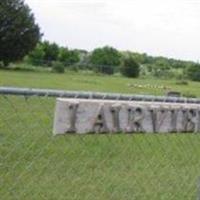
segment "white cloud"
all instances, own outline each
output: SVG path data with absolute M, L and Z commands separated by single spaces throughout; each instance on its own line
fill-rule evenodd
M 155 55 L 161 55 L 186 59 L 191 59 L 195 60 L 199 59 L 200 44 L 199 40 L 200 30 L 200 2 L 197 0 L 170 0 L 166 1 L 156 0 L 41 0 L 26 0 L 35 13 L 36 18 L 45 34 L 45 38 L 59 43 L 62 45 L 67 45 L 72 48 L 81 48 L 90 49 L 108 44 L 121 49 L 127 49 L 144 52 Z

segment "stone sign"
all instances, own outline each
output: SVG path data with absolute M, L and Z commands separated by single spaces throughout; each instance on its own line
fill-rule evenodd
M 54 135 L 72 133 L 84 134 L 87 133 L 158 133 L 170 133 L 193 132 L 195 133 L 200 132 L 200 105 L 198 104 L 163 103 L 151 102 L 120 101 L 103 100 L 69 99 L 58 98 L 57 100 L 54 123 Z

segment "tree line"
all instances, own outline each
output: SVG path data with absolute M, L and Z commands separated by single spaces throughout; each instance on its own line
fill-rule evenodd
M 175 59 L 163 57 L 157 57 L 149 56 L 148 54 L 128 51 L 120 51 L 112 47 L 108 46 L 101 47 L 97 48 L 90 52 L 85 50 L 75 49 L 70 49 L 66 47 L 61 47 L 55 43 L 50 43 L 48 40 L 43 42 L 39 42 L 34 50 L 29 53 L 25 58 L 25 61 L 32 65 L 36 66 L 51 67 L 55 68 L 55 71 L 62 72 L 66 69 L 71 69 L 75 70 L 79 69 L 84 70 L 91 70 L 100 73 L 111 75 L 115 73 L 120 73 L 125 76 L 130 77 L 147 76 L 151 76 L 161 78 L 173 78 L 184 79 L 188 78 L 195 81 L 200 81 L 200 64 L 192 61 L 186 61 Z
M 135 60 L 132 56 L 128 55 L 125 56 L 115 48 L 107 46 L 100 48 L 95 49 L 91 52 L 87 52 L 86 50 L 70 49 L 66 47 L 61 47 L 55 43 L 50 43 L 48 40 L 43 42 L 39 42 L 34 50 L 29 53 L 25 58 L 24 61 L 34 66 L 51 67 L 55 70 L 59 72 L 64 72 L 64 68 L 73 69 L 92 70 L 98 73 L 101 73 L 111 75 L 120 71 L 123 75 L 131 77 L 138 77 L 140 70 L 140 65 Z
M 10 62 L 14 62 L 23 61 L 35 66 L 50 67 L 56 72 L 64 72 L 66 68 L 71 69 L 91 70 L 100 73 L 111 75 L 115 73 L 120 73 L 125 76 L 129 77 L 148 76 L 152 76 L 162 78 L 179 78 L 183 79 L 188 78 L 195 81 L 200 81 L 200 64 L 192 61 L 184 61 L 175 59 L 171 59 L 163 57 L 156 57 L 150 56 L 144 53 L 140 53 L 128 51 L 120 51 L 112 47 L 108 46 L 94 49 L 92 52 L 87 52 L 86 50 L 70 49 L 66 47 L 62 47 L 54 43 L 47 41 L 42 41 L 42 34 L 39 26 L 35 21 L 34 15 L 28 5 L 22 0 L 0 0 L 0 7 L 0 67 L 7 67 Z

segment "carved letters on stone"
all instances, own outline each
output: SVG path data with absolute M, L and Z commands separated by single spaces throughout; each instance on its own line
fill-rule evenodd
M 151 108 L 150 110 L 152 123 L 153 131 L 154 133 L 158 133 L 158 132 L 162 131 L 161 128 L 165 121 L 167 117 L 168 111 L 168 109 L 166 108 L 161 108 L 163 107 L 157 108 L 157 107 L 155 108 Z
M 69 121 L 70 126 L 68 130 L 67 129 L 66 133 L 76 133 L 76 125 L 77 111 L 79 104 L 77 103 L 71 103 L 68 108 L 69 110 L 69 116 L 70 120 Z
M 182 115 L 182 127 L 181 132 L 195 132 L 196 128 L 195 128 L 197 124 L 197 120 L 198 114 L 197 112 L 198 110 L 183 108 L 181 109 Z
M 171 128 L 170 132 L 175 133 L 177 132 L 177 125 L 178 111 L 177 109 L 172 109 L 171 111 L 170 109 L 171 115 L 171 121 L 170 119 L 171 123 Z
M 128 107 L 127 109 L 128 117 L 128 121 L 127 125 L 126 132 L 130 133 L 131 132 L 145 132 L 145 130 L 143 128 L 142 122 L 145 116 L 144 117 L 144 113 L 143 108 L 139 107 Z
M 199 109 L 195 112 L 197 112 L 197 117 L 195 129 L 195 133 L 199 132 L 200 130 L 200 109 Z
M 200 131 L 200 105 L 196 104 L 157 103 L 155 102 L 129 102 L 121 101 L 97 100 L 89 100 L 61 99 L 57 99 L 55 118 L 54 123 L 54 134 L 77 133 L 83 134 L 86 133 L 116 133 L 120 132 L 129 133 L 167 133 L 190 132 L 196 133 Z
M 104 109 L 104 105 L 100 105 L 100 107 L 98 109 L 96 116 L 94 116 L 94 120 L 91 132 L 96 133 L 105 133 L 109 131 L 107 127 L 105 116 Z
M 112 123 L 113 127 L 111 131 L 112 132 L 119 132 L 121 131 L 120 127 L 120 123 L 119 114 L 121 107 L 120 105 L 113 105 L 115 106 L 111 106 L 110 111 L 112 115 Z

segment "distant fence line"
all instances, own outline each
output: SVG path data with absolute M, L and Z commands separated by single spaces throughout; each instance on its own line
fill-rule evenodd
M 200 104 L 200 99 L 196 98 L 192 98 L 174 97 L 161 96 L 141 95 L 122 94 L 114 93 L 109 93 L 93 92 L 73 91 L 58 90 L 50 89 L 39 89 L 27 88 L 7 87 L 0 87 L 0 95 L 12 95 L 23 96 L 30 97 L 28 96 L 58 97 L 72 98 L 89 99 L 101 99 L 110 100 L 131 101 L 149 101 L 160 102 L 179 103 L 183 103 Z

